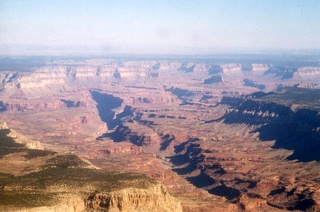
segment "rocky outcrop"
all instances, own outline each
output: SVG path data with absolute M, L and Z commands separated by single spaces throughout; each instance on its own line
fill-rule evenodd
M 293 75 L 293 78 L 292 78 L 295 82 L 296 83 L 295 85 L 299 87 L 310 88 L 320 88 L 320 86 L 318 82 L 320 81 L 320 68 L 318 67 L 301 67 L 303 68 L 299 68 Z
M 37 141 L 30 139 L 23 135 L 11 129 L 9 134 L 7 136 L 15 140 L 16 143 L 22 144 L 26 146 L 27 148 L 32 149 L 42 150 L 44 149 L 42 145 L 39 141 Z M 2 122 L 1 124 L 0 122 L 0 130 L 6 129 L 10 129 L 9 128 L 6 122 Z
M 102 210 L 106 211 L 119 212 L 123 211 L 124 212 L 152 211 L 159 212 L 182 212 L 182 208 L 179 202 L 166 191 L 162 186 L 158 184 L 149 188 L 145 189 L 129 188 L 121 190 L 110 192 L 96 192 L 90 195 L 85 201 L 85 205 L 87 209 Z
M 42 150 L 45 148 L 42 145 L 39 141 L 35 141 L 28 138 L 20 134 L 13 130 L 12 129 L 8 135 L 8 136 L 14 139 L 18 143 L 24 144 L 27 148 L 31 149 L 35 149 Z
M 257 151 L 261 151 L 261 146 L 256 149 L 252 143 L 247 147 L 252 148 L 255 153 L 250 153 L 250 157 L 246 158 L 247 150 L 233 149 L 230 144 L 235 141 L 228 142 L 228 144 L 221 144 L 223 148 L 217 143 L 209 148 L 205 142 L 197 141 L 189 142 L 183 144 L 183 150 L 180 145 L 179 149 L 182 153 L 175 156 L 171 157 L 171 161 L 176 167 L 174 170 L 179 174 L 186 177 L 186 179 L 196 186 L 208 190 L 208 193 L 224 197 L 231 202 L 238 205 L 244 211 L 280 211 L 284 210 L 317 211 L 319 207 L 318 198 L 316 191 L 319 187 L 315 181 L 317 181 L 316 177 L 319 176 L 315 168 L 313 174 L 309 176 L 309 179 L 299 174 L 295 175 L 293 170 L 293 165 L 285 165 L 286 162 L 280 160 L 271 162 L 270 158 L 272 154 L 261 157 Z M 261 164 L 268 164 L 265 168 Z
M 61 211 L 70 212 L 93 211 L 127 212 L 140 212 L 144 211 L 167 212 L 182 212 L 182 208 L 179 202 L 173 197 L 159 184 L 146 189 L 130 188 L 126 188 L 126 189 L 109 192 L 95 192 L 91 194 L 83 199 L 79 195 L 73 194 L 69 194 L 61 196 L 65 199 L 60 203 L 56 205 L 52 206 L 39 207 L 24 209 L 16 209 L 10 208 L 11 211 L 32 212 L 57 212 Z
M 130 154 L 137 154 L 144 153 L 144 151 L 143 147 L 140 147 L 132 144 L 126 143 L 122 143 L 115 146 L 107 148 L 101 151 L 109 155 Z
M 249 100 L 243 101 L 233 109 L 228 110 L 229 114 L 228 112 L 224 117 L 223 116 L 225 123 L 229 124 L 240 123 L 244 123 L 253 125 L 254 124 L 263 124 L 268 123 L 273 120 L 286 121 L 293 115 L 293 111 L 291 111 L 291 108 L 283 105 L 272 102 L 265 102 Z
M 150 60 L 140 61 L 92 59 L 79 61 L 66 60 L 53 63 L 22 74 L 1 72 L 0 99 L 1 118 L 6 119 L 11 126 L 27 135 L 44 141 L 44 146 L 58 150 L 76 152 L 93 161 L 103 169 L 124 172 L 136 172 L 143 173 L 164 183 L 169 192 L 179 196 L 182 206 L 188 211 L 274 211 L 278 208 L 297 210 L 302 208 L 300 202 L 306 205 L 305 210 L 317 209 L 319 203 L 317 166 L 308 162 L 319 156 L 319 115 L 304 106 L 316 106 L 318 101 L 308 104 L 309 100 L 285 104 L 281 103 L 288 100 L 279 97 L 277 102 L 264 99 L 265 95 L 247 95 L 260 90 L 271 91 L 285 85 L 319 87 L 318 68 L 307 67 L 296 69 L 266 64 L 253 64 L 248 61 L 213 62 L 217 60 Z M 90 210 L 106 210 L 108 204 L 111 210 L 139 211 L 137 205 L 145 211 L 157 210 L 157 201 L 166 204 L 172 200 L 156 200 L 159 195 L 167 198 L 165 192 L 151 189 L 127 187 L 110 191 L 89 191 L 90 196 L 81 197 L 83 207 L 83 197 Z M 68 209 L 64 203 L 60 206 L 40 210 L 75 210 L 77 203 L 70 203 Z M 12 159 L 14 155 L 6 155 L 4 164 Z M 23 154 L 18 154 L 17 158 L 26 160 Z M 89 178 L 85 176 L 78 181 L 80 183 Z M 308 96 L 315 96 L 316 91 Z M 310 152 L 307 156 L 301 153 Z
M 9 129 L 7 123 L 3 121 L 1 122 L 0 120 L 0 129 Z
M 262 72 L 262 73 L 267 70 L 268 70 L 269 66 L 270 65 L 264 64 L 252 64 L 252 71 L 255 72 Z
M 60 203 L 56 205 L 52 206 L 47 206 L 30 208 L 20 209 L 22 208 L 16 209 L 11 209 L 13 208 L 8 209 L 11 211 L 22 212 L 58 212 L 62 211 L 67 212 L 82 212 L 86 210 L 83 199 L 78 195 L 72 194 L 74 195 L 68 194 L 70 195 L 65 195 L 63 196 L 64 200 Z
M 124 101 L 129 105 L 136 106 L 148 104 L 150 105 L 155 104 L 172 105 L 176 105 L 180 103 L 178 99 L 174 96 L 173 96 L 166 92 L 161 93 L 163 94 L 158 95 L 154 95 L 146 94 L 142 96 L 144 97 L 135 97 L 125 98 Z
M 293 76 L 296 77 L 320 77 L 320 67 L 302 67 L 304 68 L 299 68 L 294 74 Z
M 222 70 L 223 68 L 223 73 L 229 75 L 234 74 L 238 74 L 242 72 L 242 68 L 240 64 L 224 64 L 222 65 L 221 66 Z
M 59 100 L 51 99 L 51 101 L 41 102 L 43 101 L 35 100 L 31 100 L 27 101 L 16 99 L 14 100 L 9 100 L 6 104 L 6 110 L 9 111 L 19 111 L 21 112 L 30 110 L 37 111 L 44 110 L 57 109 L 66 108 L 68 107 L 64 103 Z
M 7 129 L 6 123 L 2 123 L 0 132 L 1 150 L 0 162 L 2 169 L 0 185 L 0 211 L 14 211 L 37 212 L 44 211 L 53 212 L 64 211 L 68 212 L 93 211 L 121 211 L 125 212 L 138 211 L 164 211 L 171 212 L 182 211 L 181 205 L 175 198 L 171 196 L 161 184 L 143 175 L 124 173 L 118 173 L 107 171 L 103 171 L 95 166 L 87 160 L 73 154 L 67 154 L 44 150 L 31 150 L 24 145 L 16 144 L 20 137 L 12 137 L 12 130 Z
M 276 142 L 274 146 L 276 148 L 282 148 L 294 150 L 294 154 L 288 158 L 292 159 L 298 159 L 303 161 L 320 160 L 318 151 L 314 151 L 320 146 L 319 138 L 320 134 L 319 125 L 320 127 L 320 115 L 318 111 L 309 109 L 298 109 L 297 111 L 293 111 L 289 106 L 287 106 L 272 102 L 255 101 L 251 100 L 246 100 L 236 107 L 223 117 L 225 123 L 230 124 L 239 124 L 243 123 L 251 125 L 257 125 L 261 126 L 252 133 L 259 133 L 259 138 L 264 141 L 271 140 L 275 140 Z M 303 154 L 307 151 L 313 154 Z

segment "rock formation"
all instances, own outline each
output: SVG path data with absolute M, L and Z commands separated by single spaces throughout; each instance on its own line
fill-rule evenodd
M 308 61 L 300 64 L 286 61 L 275 62 L 254 60 L 241 62 L 229 59 L 224 62 L 211 60 L 164 60 L 92 59 L 75 61 L 59 59 L 53 63 L 24 72 L 14 71 L 0 71 L 0 118 L 13 128 L 7 136 L 16 139 L 18 152 L 12 153 L 9 147 L 0 159 L 1 165 L 6 165 L 4 179 L 28 176 L 38 182 L 31 174 L 36 173 L 45 175 L 54 168 L 51 162 L 66 157 L 74 166 L 75 157 L 63 156 L 62 152 L 70 152 L 86 159 L 101 169 L 89 168 L 99 180 L 100 174 L 111 170 L 122 174 L 114 175 L 102 174 L 105 178 L 119 176 L 115 189 L 99 190 L 91 184 L 80 189 L 89 178 L 86 174 L 87 169 L 75 174 L 83 177 L 72 189 L 62 186 L 45 187 L 51 192 L 67 192 L 65 197 L 59 196 L 59 203 L 45 205 L 33 205 L 34 211 L 49 210 L 82 210 L 87 207 L 93 210 L 136 211 L 279 211 L 287 210 L 314 211 L 319 210 L 319 138 L 320 127 L 319 116 L 319 67 Z M 63 165 L 57 165 L 63 175 L 75 171 L 68 162 L 60 161 Z M 144 174 L 151 178 L 126 174 L 127 172 Z M 36 190 L 32 187 L 23 187 L 23 191 Z M 11 184 L 8 188 L 17 188 L 22 185 Z M 34 148 L 33 153 L 20 145 Z M 167 188 L 153 181 L 149 178 L 156 179 Z M 8 129 L 4 123 L 0 129 Z M 1 208 L 8 210 L 2 202 Z
M 85 201 L 86 209 L 102 210 L 118 212 L 123 211 L 140 211 L 171 212 L 177 212 L 182 211 L 182 207 L 172 196 L 167 193 L 161 185 L 157 185 L 147 189 L 139 189 L 131 188 L 105 193 L 99 193 L 93 192 Z
M 12 131 L 9 129 L 0 129 L 1 148 L 0 163 L 2 168 L 0 186 L 0 210 L 17 211 L 72 211 L 76 212 L 97 210 L 116 211 L 167 211 L 169 212 L 182 211 L 181 205 L 175 198 L 170 195 L 162 185 L 142 175 L 126 174 L 119 174 L 102 171 L 88 161 L 72 154 L 60 154 L 50 151 L 29 149 L 24 145 L 14 142 L 19 138 L 12 138 Z

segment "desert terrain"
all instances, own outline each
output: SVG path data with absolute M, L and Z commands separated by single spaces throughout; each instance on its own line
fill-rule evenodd
M 84 210 L 135 211 L 310 211 L 320 211 L 320 60 L 306 57 L 260 56 L 247 55 L 242 57 L 233 57 L 179 58 L 130 58 L 126 57 L 106 58 L 66 58 L 60 57 L 36 58 L 1 58 L 0 74 L 1 172 L 0 188 L 3 196 L 0 205 L 0 210 L 50 211 L 59 210 L 78 211 Z M 27 204 L 19 204 L 20 199 L 27 199 Z M 49 196 L 46 201 L 42 200 L 45 195 Z M 31 63 L 18 62 L 27 60 Z

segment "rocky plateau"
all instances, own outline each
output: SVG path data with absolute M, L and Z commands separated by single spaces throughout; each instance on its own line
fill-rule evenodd
M 4 134 L 1 138 L 1 144 L 10 137 L 16 144 L 2 144 L 0 157 L 1 171 L 0 187 L 4 199 L 0 204 L 0 210 L 53 211 L 191 211 L 320 211 L 320 62 L 279 59 L 275 61 L 246 59 L 241 62 L 237 59 L 132 59 L 128 58 L 106 59 L 58 59 L 47 60 L 46 65 L 23 70 L 7 69 L 0 70 L 0 122 L 7 122 L 0 127 Z M 52 169 L 59 167 L 61 173 L 75 183 L 68 187 L 67 179 L 53 178 Z M 17 202 L 25 197 L 29 202 L 19 208 Z M 41 194 L 51 196 L 47 202 L 41 199 Z M 80 178 L 70 176 L 75 168 Z M 29 151 L 38 151 L 36 155 L 29 158 Z M 56 158 L 65 158 L 53 167 L 52 162 L 58 163 Z

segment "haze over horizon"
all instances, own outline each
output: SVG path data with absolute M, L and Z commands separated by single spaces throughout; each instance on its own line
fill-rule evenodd
M 232 52 L 268 50 L 286 50 L 301 49 L 305 50 L 320 49 L 320 24 L 320 2 L 316 0 L 305 1 L 301 0 L 267 1 L 206 1 L 171 1 L 167 0 L 147 1 L 138 0 L 134 1 L 104 1 L 100 0 L 90 1 L 63 0 L 49 1 L 32 0 L 28 1 L 14 0 L 0 0 L 0 50 L 2 55 L 37 54 L 105 53 L 110 54 L 207 54 L 219 52 Z

